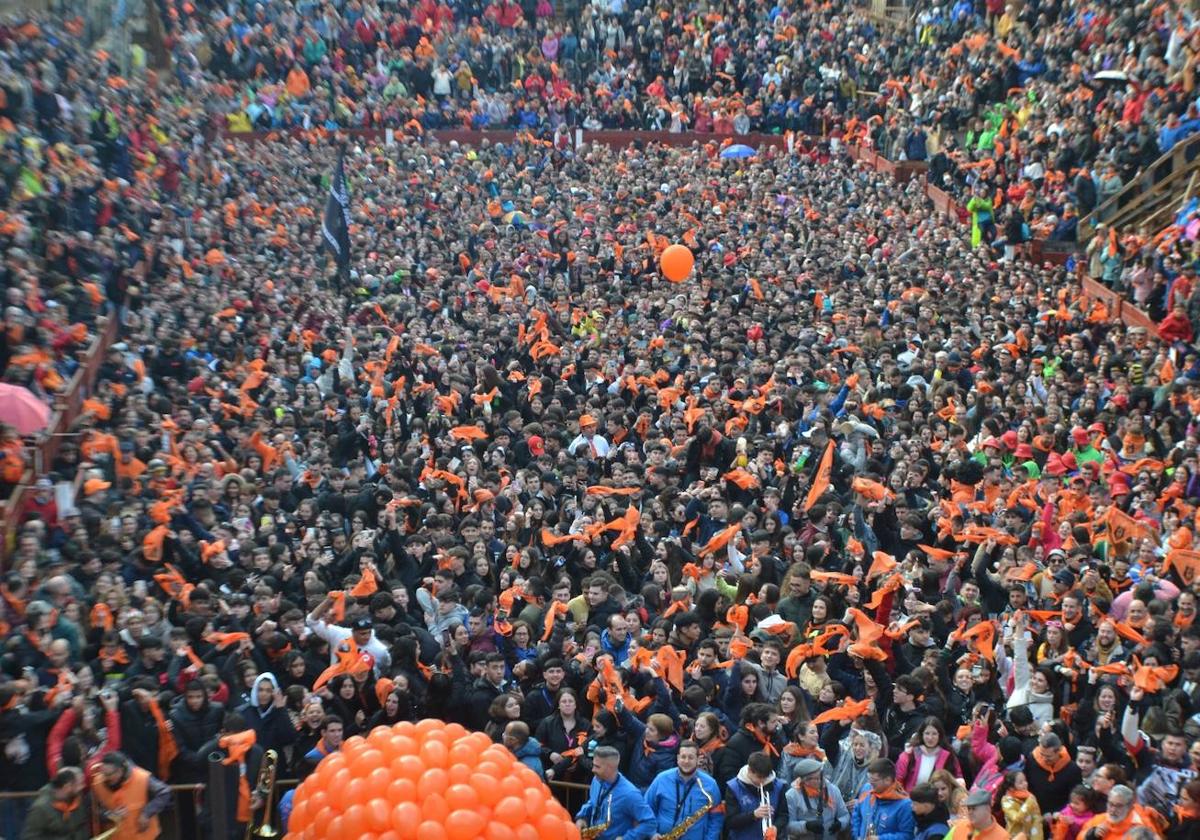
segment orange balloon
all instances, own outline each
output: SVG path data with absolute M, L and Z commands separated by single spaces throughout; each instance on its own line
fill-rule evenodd
M 452 811 L 465 810 L 475 810 L 480 803 L 480 797 L 470 785 L 462 784 L 451 784 L 445 794 L 445 798 Z
M 387 762 L 383 753 L 378 749 L 372 749 L 364 752 L 355 758 L 352 765 L 352 770 L 356 776 L 367 776 L 375 769 L 387 766 Z
M 434 767 L 426 770 L 421 778 L 417 780 L 417 796 L 418 802 L 433 794 L 443 794 L 449 786 L 449 778 L 447 772 L 443 769 Z
M 291 826 L 291 840 L 506 840 L 574 840 L 579 835 L 565 810 L 534 772 L 520 764 L 505 747 L 492 743 L 487 735 L 432 719 L 373 729 L 367 736 L 349 739 L 340 751 L 321 761 L 313 774 L 296 789 Z
M 462 809 L 454 811 L 447 816 L 444 822 L 444 826 L 449 840 L 476 840 L 486 825 L 485 819 L 473 810 Z
M 422 819 L 421 807 L 414 801 L 405 801 L 394 806 L 390 815 L 390 822 L 393 829 L 399 833 L 404 840 L 416 840 L 416 830 Z
M 443 823 L 428 820 L 421 823 L 418 829 L 418 837 L 422 840 L 450 840 Z
M 427 767 L 434 768 L 444 768 L 448 766 L 449 751 L 445 744 L 435 740 L 431 740 L 422 744 L 421 751 L 421 756 Z
M 439 822 L 443 822 L 450 812 L 450 810 L 443 795 L 439 793 L 434 793 L 422 798 L 420 802 L 422 814 L 425 821 L 431 820 Z
M 493 818 L 514 828 L 524 823 L 527 817 L 527 812 L 524 800 L 516 796 L 508 796 L 498 802 L 493 811 Z
M 394 803 L 414 801 L 416 796 L 416 785 L 412 780 L 404 778 L 395 778 L 388 784 L 386 798 L 390 803 Z
M 678 283 L 687 279 L 694 266 L 694 257 L 692 253 L 686 246 L 679 244 L 672 244 L 665 249 L 660 258 L 660 268 L 664 277 L 672 282 Z
M 403 778 L 407 778 L 411 780 L 415 783 L 423 776 L 426 771 L 425 765 L 419 756 L 413 755 L 406 755 L 397 760 L 399 766 L 395 769 Z
M 538 832 L 540 840 L 567 840 L 568 834 L 568 826 L 569 820 L 552 814 L 544 814 L 538 822 Z
M 367 778 L 368 789 L 373 793 L 378 794 L 378 792 L 386 789 L 392 778 L 390 767 L 378 767 L 371 771 Z
M 294 806 L 288 820 L 288 826 L 290 831 L 298 833 L 302 833 L 308 825 L 308 811 L 309 803 L 305 800 L 301 800 L 298 804 Z
M 492 776 L 476 772 L 472 775 L 470 781 L 473 789 L 477 795 L 480 802 L 487 807 L 494 807 L 503 797 L 503 793 Z
M 391 809 L 389 801 L 381 797 L 370 800 L 366 807 L 367 822 L 371 830 L 375 832 L 385 832 L 391 828 Z
M 367 814 L 364 806 L 359 804 L 353 804 L 343 812 L 341 819 L 343 833 L 349 838 L 357 838 L 368 830 Z

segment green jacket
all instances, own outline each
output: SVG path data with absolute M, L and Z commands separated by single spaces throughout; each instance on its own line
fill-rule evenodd
M 65 813 L 55 807 L 51 786 L 47 785 L 40 790 L 31 807 L 26 819 L 20 840 L 87 840 L 91 837 L 90 822 L 90 809 L 85 796 L 74 809 Z

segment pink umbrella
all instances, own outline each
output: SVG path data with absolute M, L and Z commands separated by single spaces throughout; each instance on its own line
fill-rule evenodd
M 30 435 L 45 429 L 50 417 L 50 407 L 24 387 L 0 382 L 0 422 L 13 426 L 20 435 Z

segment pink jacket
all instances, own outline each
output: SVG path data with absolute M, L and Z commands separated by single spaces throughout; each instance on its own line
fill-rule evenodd
M 896 764 L 897 782 L 907 791 L 916 786 L 921 762 L 919 757 L 911 747 L 902 752 Z M 940 747 L 935 759 L 934 771 L 944 769 L 953 758 L 949 750 Z M 953 760 L 950 772 L 957 777 L 961 775 L 957 760 Z

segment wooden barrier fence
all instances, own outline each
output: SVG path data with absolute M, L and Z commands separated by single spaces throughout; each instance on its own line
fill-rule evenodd
M 3 505 L 3 539 L 0 543 L 0 570 L 5 569 L 4 562 L 11 551 L 20 522 L 21 509 L 25 494 L 30 491 L 38 474 L 48 471 L 58 453 L 62 441 L 79 415 L 83 401 L 90 395 L 97 373 L 117 335 L 119 320 L 115 317 L 101 317 L 97 323 L 98 329 L 87 351 L 84 361 L 72 377 L 65 392 L 55 400 L 46 430 L 38 435 L 32 448 L 32 463 Z

